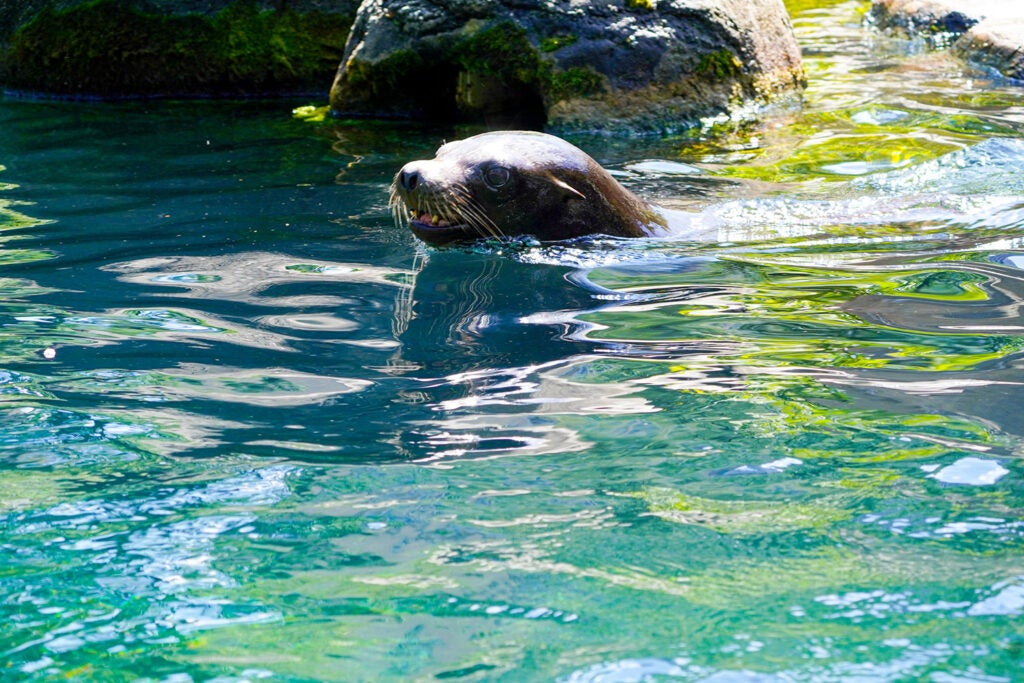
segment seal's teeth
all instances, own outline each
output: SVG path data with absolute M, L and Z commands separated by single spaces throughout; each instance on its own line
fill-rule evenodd
M 434 227 L 450 227 L 453 223 L 451 220 L 440 214 L 434 214 L 421 210 L 410 210 L 409 213 L 410 220 Z

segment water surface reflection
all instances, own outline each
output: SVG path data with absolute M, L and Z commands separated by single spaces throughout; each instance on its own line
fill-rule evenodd
M 172 681 L 285 680 L 696 680 L 1013 679 L 1019 669 L 1021 630 L 1021 358 L 1022 111 L 1020 90 L 977 81 L 979 74 L 861 27 L 856 2 L 841 0 L 796 15 L 811 78 L 805 110 L 758 130 L 740 129 L 706 139 L 577 140 L 632 188 L 685 214 L 690 230 L 660 239 L 539 245 L 527 241 L 427 250 L 388 221 L 386 188 L 398 166 L 463 133 L 373 122 L 305 122 L 277 103 L 52 103 L 0 100 L 0 276 L 0 513 L 1 517 L 0 646 L 11 673 L 28 681 L 95 676 Z

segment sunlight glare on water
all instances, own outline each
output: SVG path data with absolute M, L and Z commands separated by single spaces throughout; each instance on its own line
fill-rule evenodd
M 0 98 L 0 427 L 1 667 L 10 680 L 289 681 L 1007 681 L 1019 680 L 1024 648 L 1021 477 L 1024 332 L 1024 92 L 908 40 L 881 35 L 862 24 L 863 2 L 790 3 L 810 78 L 803 108 L 760 126 L 660 139 L 574 138 L 633 190 L 671 209 L 687 229 L 659 238 L 541 245 L 529 240 L 431 250 L 391 223 L 386 191 L 398 167 L 467 132 L 390 123 L 300 120 L 282 102 L 70 103 Z

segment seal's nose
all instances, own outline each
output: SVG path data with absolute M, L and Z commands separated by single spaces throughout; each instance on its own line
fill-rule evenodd
M 407 191 L 413 191 L 420 183 L 421 178 L 419 173 L 411 164 L 406 166 L 400 171 L 399 178 L 399 182 L 402 188 Z

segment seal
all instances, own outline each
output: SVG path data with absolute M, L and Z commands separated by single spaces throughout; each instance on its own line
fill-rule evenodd
M 392 184 L 389 204 L 398 224 L 405 224 L 418 237 L 433 246 L 478 239 L 531 235 L 542 241 L 559 241 L 597 234 L 618 237 L 647 237 L 666 227 L 665 219 L 652 207 L 623 187 L 590 156 L 566 141 L 552 135 L 527 131 L 508 131 L 481 134 L 440 146 L 433 159 L 412 161 L 399 170 Z

